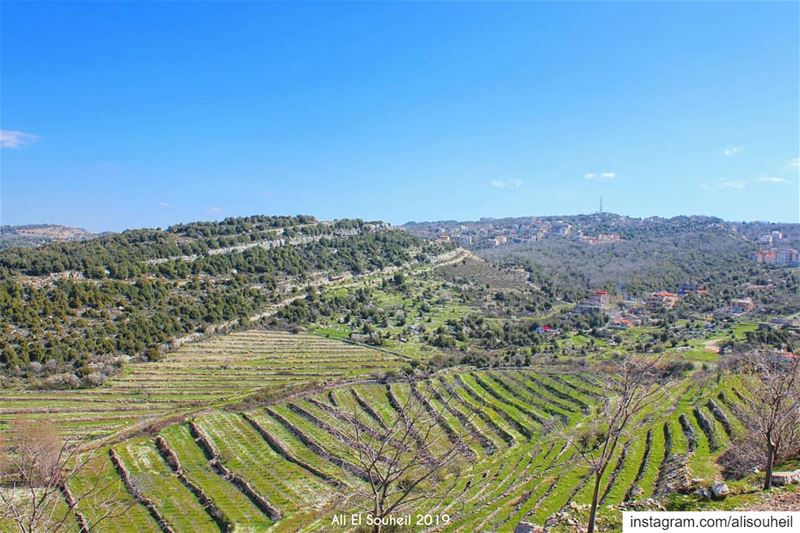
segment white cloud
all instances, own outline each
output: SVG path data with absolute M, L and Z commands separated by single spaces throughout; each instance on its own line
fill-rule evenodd
M 789 183 L 789 180 L 785 178 L 777 177 L 760 176 L 754 180 L 761 183 L 781 184 L 784 183 Z
M 160 201 L 162 202 L 159 202 L 158 207 L 164 209 L 171 208 L 172 206 L 172 204 L 164 201 Z
M 800 168 L 800 158 L 794 158 L 788 162 L 788 165 L 791 167 Z
M 219 215 L 223 213 L 224 209 L 220 207 L 210 207 L 206 212 L 207 214 L 212 215 Z
M 615 179 L 616 175 L 616 172 L 604 171 L 606 172 L 592 173 L 588 173 L 584 174 L 584 179 L 589 180 L 598 180 L 598 181 Z
M 518 179 L 510 179 L 508 180 L 492 180 L 490 183 L 492 187 L 499 189 L 518 189 L 522 186 L 522 181 Z
M 743 189 L 745 186 L 745 182 L 741 180 L 722 180 L 717 183 L 717 188 L 722 189 Z
M 36 135 L 19 131 L 0 130 L 0 147 L 7 148 L 21 148 L 40 139 L 40 137 Z
M 740 190 L 746 188 L 747 183 L 780 184 L 786 184 L 791 183 L 791 180 L 786 178 L 781 177 L 765 176 L 763 175 L 752 179 L 721 179 L 712 184 L 702 183 L 700 185 L 704 190 L 709 191 L 715 189 L 724 190 L 728 189 L 735 190 Z
M 728 147 L 724 149 L 723 150 L 723 154 L 726 156 L 733 156 L 743 151 L 744 149 L 743 147 L 739 146 L 731 146 L 733 147 Z

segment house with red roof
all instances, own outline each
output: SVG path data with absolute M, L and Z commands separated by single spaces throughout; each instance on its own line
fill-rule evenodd
M 656 309 L 669 309 L 674 307 L 678 303 L 679 297 L 677 294 L 667 291 L 659 291 L 651 294 L 646 300 L 647 306 Z

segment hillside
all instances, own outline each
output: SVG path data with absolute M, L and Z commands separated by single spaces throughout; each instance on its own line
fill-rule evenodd
M 0 251 L 0 364 L 6 375 L 30 378 L 49 378 L 52 387 L 99 383 L 130 358 L 156 360 L 186 338 L 246 326 L 267 308 L 303 295 L 308 287 L 322 286 L 379 271 L 419 262 L 450 250 L 447 246 L 430 244 L 384 224 L 350 220 L 319 222 L 311 217 L 268 217 L 258 216 L 211 223 L 181 224 L 165 230 L 133 230 L 79 242 L 55 243 L 36 248 L 14 248 Z
M 454 242 L 497 264 L 523 269 L 530 274 L 532 282 L 550 291 L 554 296 L 575 303 L 592 290 L 603 289 L 628 299 L 643 298 L 655 291 L 677 292 L 685 286 L 704 287 L 708 292 L 703 310 L 709 312 L 735 298 L 754 298 L 766 314 L 791 314 L 800 311 L 800 279 L 795 268 L 770 268 L 757 262 L 756 253 L 760 250 L 778 249 L 795 250 L 800 247 L 800 224 L 734 223 L 711 217 L 634 218 L 606 213 L 589 215 L 495 219 L 482 219 L 476 222 L 434 222 L 405 224 L 405 228 L 413 234 L 443 242 Z M 781 236 L 773 241 L 773 233 Z
M 384 224 L 350 220 L 321 222 L 309 217 L 252 217 L 101 236 L 93 240 L 0 252 L 4 371 L 0 437 L 10 455 L 30 427 L 54 427 L 91 465 L 68 482 L 65 493 L 82 496 L 73 513 L 62 508 L 73 531 L 100 518 L 107 509 L 125 510 L 102 521 L 95 531 L 327 531 L 341 513 L 358 513 L 369 507 L 369 474 L 363 456 L 387 445 L 403 458 L 418 454 L 423 460 L 406 474 L 411 477 L 430 468 L 436 475 L 420 483 L 418 498 L 403 511 L 423 521 L 400 531 L 512 531 L 522 521 L 569 532 L 571 520 L 585 521 L 592 486 L 589 467 L 576 448 L 591 427 L 603 427 L 605 402 L 627 355 L 652 363 L 659 399 L 642 411 L 614 450 L 600 484 L 600 529 L 618 531 L 622 510 L 648 508 L 693 509 L 719 505 L 740 509 L 761 503 L 757 476 L 737 476 L 722 458 L 748 435 L 744 413 L 752 392 L 731 361 L 759 345 L 781 357 L 800 350 L 796 311 L 797 269 L 752 265 L 753 243 L 711 220 L 683 220 L 641 227 L 615 243 L 594 244 L 558 237 L 468 251 L 440 236 L 430 241 Z M 711 502 L 694 493 L 724 478 L 732 488 L 729 499 Z M 648 298 L 649 291 L 683 283 L 693 287 L 666 303 Z M 733 314 L 728 303 L 735 297 L 752 297 L 758 305 Z M 394 430 L 417 415 L 428 423 L 405 433 Z M 452 456 L 440 471 L 430 466 L 446 453 Z M 792 502 L 794 489 L 769 493 Z
M 431 531 L 512 531 L 520 520 L 558 526 L 558 513 L 584 509 L 589 497 L 588 470 L 568 443 L 578 424 L 585 424 L 604 395 L 602 372 L 564 372 L 546 368 L 480 370 L 457 368 L 414 381 L 353 374 L 360 357 L 370 358 L 368 350 L 310 335 L 251 332 L 200 343 L 119 382 L 81 395 L 95 405 L 102 396 L 126 406 L 127 416 L 140 421 L 139 433 L 113 434 L 93 456 L 91 474 L 105 479 L 104 491 L 84 501 L 76 513 L 89 522 L 102 510 L 93 504 L 110 496 L 116 505 L 132 506 L 124 515 L 106 521 L 100 531 L 132 532 L 161 531 L 155 516 L 174 531 L 223 531 L 232 525 L 244 530 L 311 531 L 328 528 L 335 512 L 357 512 L 364 481 L 359 475 L 355 446 L 348 441 L 348 413 L 368 408 L 362 422 L 364 431 L 380 432 L 415 394 L 437 415 L 434 431 L 437 446 L 444 447 L 456 436 L 466 435 L 465 444 L 446 473 L 426 489 L 430 495 L 407 512 L 438 516 L 441 523 Z M 743 395 L 735 378 L 718 385 L 709 374 L 669 384 L 667 399 L 645 412 L 646 422 L 624 440 L 602 485 L 603 524 L 618 522 L 617 507 L 706 483 L 721 475 L 715 461 L 742 426 L 735 416 Z M 247 380 L 264 387 L 264 377 L 282 374 L 269 360 L 287 365 L 302 387 L 287 394 L 242 402 L 239 394 L 248 392 Z M 57 401 L 51 392 L 50 405 L 63 411 L 71 431 L 95 432 L 104 425 L 104 412 L 69 406 L 69 396 Z M 373 369 L 390 369 L 401 361 L 385 354 L 373 353 Z M 91 480 L 81 477 L 71 484 L 77 494 Z M 33 405 L 36 396 L 21 394 L 16 401 Z M 199 407 L 207 393 L 213 409 Z M 137 380 L 151 392 L 137 392 Z M 337 383 L 337 373 L 350 382 Z
M 51 243 L 91 239 L 97 235 L 80 228 L 47 224 L 16 225 L 0 225 L 0 249 L 14 247 L 33 247 Z

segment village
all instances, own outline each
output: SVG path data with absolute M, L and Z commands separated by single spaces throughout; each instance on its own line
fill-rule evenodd
M 762 236 L 758 239 L 758 244 L 764 248 L 756 252 L 756 263 L 760 265 L 769 266 L 779 268 L 800 266 L 800 253 L 797 249 L 783 245 L 785 240 L 783 232 L 777 230 Z

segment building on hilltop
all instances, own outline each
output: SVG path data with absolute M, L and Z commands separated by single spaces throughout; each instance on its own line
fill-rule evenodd
M 791 248 L 772 248 L 768 250 L 763 250 L 756 252 L 756 263 L 760 265 L 780 267 L 793 267 L 800 266 L 800 253 L 797 249 Z
M 560 334 L 561 330 L 557 328 L 554 328 L 548 325 L 536 326 L 535 331 L 536 333 L 541 335 L 554 336 Z
M 798 250 L 791 248 L 782 248 L 777 250 L 776 255 L 776 266 L 781 267 L 789 267 L 800 266 L 800 253 Z
M 651 294 L 646 301 L 648 307 L 656 309 L 662 308 L 663 309 L 671 309 L 678 303 L 679 297 L 677 294 L 667 291 L 659 291 Z
M 608 290 L 598 289 L 593 292 L 591 296 L 587 298 L 581 303 L 578 306 L 578 310 L 585 311 L 607 310 L 609 308 L 610 300 Z
M 611 321 L 609 327 L 613 329 L 624 330 L 637 325 L 633 319 L 625 317 L 618 317 Z
M 595 290 L 590 300 L 591 303 L 603 309 L 608 308 L 609 304 L 609 294 L 607 290 L 597 289 L 599 290 Z
M 596 237 L 592 236 L 580 235 L 579 240 L 584 243 L 592 245 L 603 244 L 609 244 L 619 242 L 621 239 L 620 235 L 615 233 L 609 234 L 605 234 L 601 233 Z
M 756 260 L 757 264 L 762 265 L 774 265 L 776 260 L 776 252 L 771 250 L 762 250 L 757 252 L 756 253 Z

